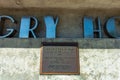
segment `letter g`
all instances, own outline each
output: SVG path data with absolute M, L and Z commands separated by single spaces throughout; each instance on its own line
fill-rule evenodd
M 5 38 L 11 35 L 14 31 L 14 29 L 7 29 L 8 32 L 10 32 L 2 36 L 0 36 L 0 38 Z M 1 22 L 2 18 L 5 18 L 11 20 L 12 23 L 16 22 L 15 21 L 12 17 L 8 16 L 0 16 L 0 20 Z M 0 27 L 1 27 L 1 26 L 0 25 Z

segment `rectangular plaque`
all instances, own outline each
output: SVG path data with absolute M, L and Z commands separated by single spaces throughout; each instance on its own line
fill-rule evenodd
M 79 56 L 78 51 L 79 53 L 77 46 L 73 45 L 73 44 L 70 46 L 63 44 L 62 46 L 60 43 L 56 44 L 58 43 L 54 44 L 54 42 L 52 46 L 52 44 L 50 45 L 51 44 L 47 45 L 43 45 L 43 47 L 41 49 L 41 61 L 40 66 L 41 64 L 40 69 L 40 74 L 80 74 L 79 65 Z

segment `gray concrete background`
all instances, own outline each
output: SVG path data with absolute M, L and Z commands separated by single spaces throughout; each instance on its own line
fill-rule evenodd
M 120 78 L 120 55 L 120 43 L 119 39 L 46 39 L 42 38 L 36 39 L 29 38 L 29 39 L 8 38 L 4 38 L 6 39 L 0 39 L 0 80 L 119 80 Z M 39 74 L 40 68 L 40 56 L 41 52 L 40 49 L 42 45 L 41 46 L 41 42 L 78 42 L 79 46 L 80 73 L 80 75 L 41 75 Z
M 40 38 L 36 39 L 32 38 L 26 39 L 12 38 L 3 38 L 5 39 L 0 39 L 0 48 L 39 48 L 43 45 L 40 44 L 43 42 L 77 42 L 79 44 L 79 48 L 84 49 L 119 49 L 120 47 L 120 40 L 118 39 L 95 39 L 97 38 L 93 39 L 82 39 L 78 38 L 74 39 L 70 38 L 72 39 L 68 38 L 69 39 L 65 38 L 61 38 L 51 39 Z
M 66 8 L 70 9 L 68 8 L 74 9 L 89 8 L 104 8 L 102 9 L 106 8 L 110 9 L 111 8 L 119 8 L 120 1 L 118 0 L 112 1 L 114 0 L 98 0 L 100 1 L 96 0 L 59 0 L 61 1 L 55 0 L 8 0 L 10 1 L 6 0 L 0 0 L 0 8 Z

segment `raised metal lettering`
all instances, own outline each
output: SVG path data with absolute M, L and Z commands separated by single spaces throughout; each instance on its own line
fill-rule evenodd
M 114 38 L 120 38 L 120 37 L 117 32 L 115 23 L 115 19 L 120 18 L 120 17 L 114 17 L 110 18 L 107 22 L 106 27 L 107 32 L 109 35 L 110 36 Z
M 10 36 L 10 34 L 11 36 L 14 31 L 14 29 L 7 29 L 7 30 L 9 33 L 5 35 L 1 36 L 0 37 L 1 38 L 5 38 Z M 0 20 L 1 22 L 2 18 L 5 18 L 11 20 L 12 23 L 16 22 L 15 21 L 12 17 L 8 16 L 0 16 Z M 2 27 L 1 25 L 0 27 Z
M 57 16 L 56 21 L 53 20 L 55 19 L 51 16 L 46 16 L 44 17 L 46 28 L 46 38 L 56 38 L 56 29 L 58 22 L 58 18 Z
M 34 32 L 34 31 L 36 28 L 38 24 L 38 22 L 36 18 L 34 17 L 22 17 L 21 21 L 20 32 L 19 37 L 22 38 L 29 38 L 29 33 L 30 31 L 35 39 L 36 37 L 36 36 Z M 32 18 L 35 22 L 35 24 L 30 30 L 30 24 Z

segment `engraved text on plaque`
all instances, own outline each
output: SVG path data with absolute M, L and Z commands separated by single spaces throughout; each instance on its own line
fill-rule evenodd
M 41 49 L 41 67 L 40 74 L 79 74 L 79 61 L 78 57 L 79 58 L 78 54 L 78 50 L 76 46 L 43 46 Z

